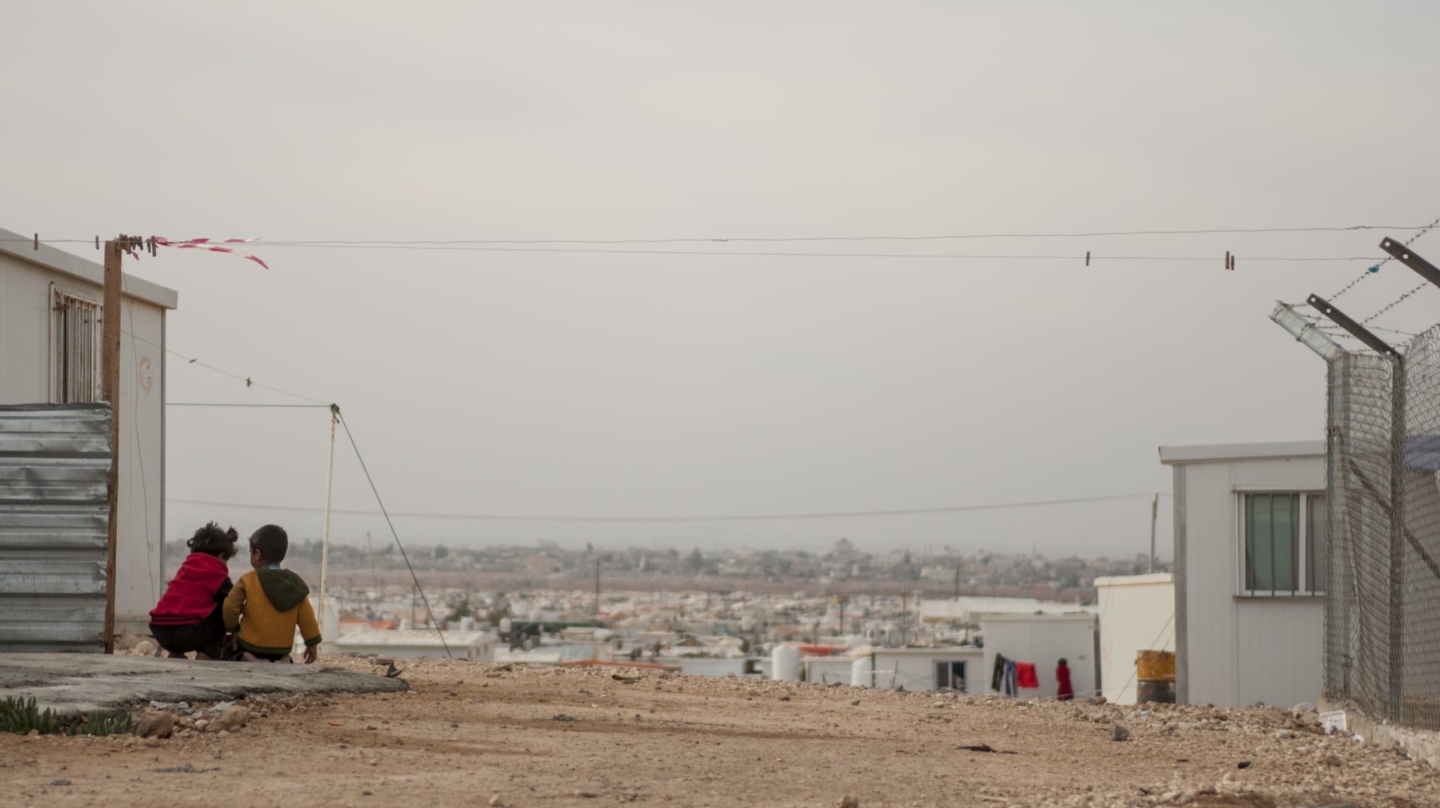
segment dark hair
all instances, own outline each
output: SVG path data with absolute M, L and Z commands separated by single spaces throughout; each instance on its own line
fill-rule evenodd
M 255 531 L 249 539 L 249 543 L 252 551 L 258 551 L 264 561 L 271 563 L 278 563 L 284 560 L 288 549 L 288 536 L 284 529 L 276 525 L 265 525 Z
M 1064 658 L 1060 658 L 1058 662 L 1059 667 L 1060 666 L 1068 666 L 1067 664 L 1067 660 Z
M 226 560 L 235 556 L 237 551 L 238 533 L 233 527 L 223 530 L 215 522 L 211 522 L 196 531 L 192 537 L 186 543 L 192 552 L 205 553 Z

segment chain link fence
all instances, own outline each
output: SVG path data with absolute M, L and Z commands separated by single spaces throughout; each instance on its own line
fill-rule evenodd
M 1322 574 L 1326 585 L 1325 692 L 1328 699 L 1349 703 L 1371 717 L 1421 729 L 1440 730 L 1440 326 L 1411 338 L 1396 357 L 1340 351 L 1330 356 L 1328 370 L 1328 569 Z

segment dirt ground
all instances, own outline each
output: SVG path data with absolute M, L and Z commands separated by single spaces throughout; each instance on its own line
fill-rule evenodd
M 847 796 L 859 806 L 1086 806 L 1180 804 L 1203 806 L 1440 805 L 1440 774 L 1426 765 L 1340 737 L 1318 735 L 1285 711 L 1170 707 L 1141 708 L 865 690 L 821 685 L 707 678 L 614 668 L 505 667 L 466 662 L 399 660 L 412 692 L 364 696 L 251 697 L 249 725 L 232 733 L 181 731 L 169 739 L 0 736 L 0 805 L 317 805 L 425 808 L 450 805 L 582 808 L 617 802 L 670 806 L 835 806 Z M 373 658 L 325 657 L 322 664 L 377 671 Z M 1129 740 L 1111 740 L 1116 724 L 1129 729 Z

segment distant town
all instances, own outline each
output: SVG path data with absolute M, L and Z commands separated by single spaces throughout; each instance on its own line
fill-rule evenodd
M 642 591 L 663 590 L 785 592 L 808 590 L 816 594 L 895 593 L 905 590 L 930 596 L 1010 596 L 1079 603 L 1093 603 L 1096 577 L 1143 574 L 1152 570 L 1145 554 L 1124 558 L 1048 558 L 1038 553 L 954 552 L 945 547 L 929 547 L 928 551 L 896 550 L 879 554 L 861 551 L 843 537 L 827 552 L 768 549 L 635 548 L 617 549 L 592 546 L 571 550 L 549 543 L 471 547 L 440 544 L 408 547 L 403 554 L 393 542 L 372 541 L 371 546 L 332 542 L 327 566 L 331 584 L 350 587 L 409 583 L 406 556 L 424 585 L 433 582 L 445 588 L 499 589 L 507 591 L 593 589 L 597 573 L 603 588 Z M 323 549 L 319 539 L 299 539 L 293 544 L 287 563 L 318 585 Z M 167 569 L 174 569 L 185 552 L 184 543 L 174 542 L 167 546 Z M 1153 572 L 1170 571 L 1168 562 L 1156 561 Z

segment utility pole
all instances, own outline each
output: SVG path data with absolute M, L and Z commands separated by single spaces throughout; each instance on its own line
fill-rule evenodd
M 1158 506 L 1159 494 L 1157 493 L 1152 502 L 1152 514 L 1150 538 L 1149 573 L 1155 573 L 1156 545 L 1156 530 L 1158 515 Z
M 107 482 L 108 520 L 107 536 L 106 599 L 103 627 L 105 652 L 113 655 L 115 648 L 115 615 L 116 569 L 118 550 L 118 525 L 120 445 L 120 363 L 123 297 L 123 256 L 125 252 L 144 249 L 155 255 L 156 241 L 123 234 L 105 242 L 102 297 L 101 372 L 101 399 L 109 403 L 112 417 L 110 439 L 111 464 Z
M 331 512 L 333 488 L 333 474 L 336 432 L 336 427 L 339 411 L 338 405 L 330 404 L 330 422 L 329 453 L 322 547 L 321 571 L 320 576 L 318 621 L 323 635 L 326 611 L 326 587 L 331 527 Z
M 110 404 L 112 417 L 110 439 L 111 460 L 107 484 L 108 516 L 106 582 L 106 595 L 103 630 L 105 652 L 112 655 L 115 650 L 115 610 L 118 521 L 119 466 L 120 354 L 123 271 L 122 260 L 125 236 L 105 242 L 102 315 L 101 374 L 101 398 Z
M 902 611 L 900 616 L 901 638 L 901 648 L 907 647 L 908 643 L 907 626 L 908 602 L 908 589 L 902 587 Z
M 597 552 L 595 563 L 595 587 L 594 616 L 595 620 L 599 621 L 601 585 L 600 581 L 601 567 L 601 558 Z

